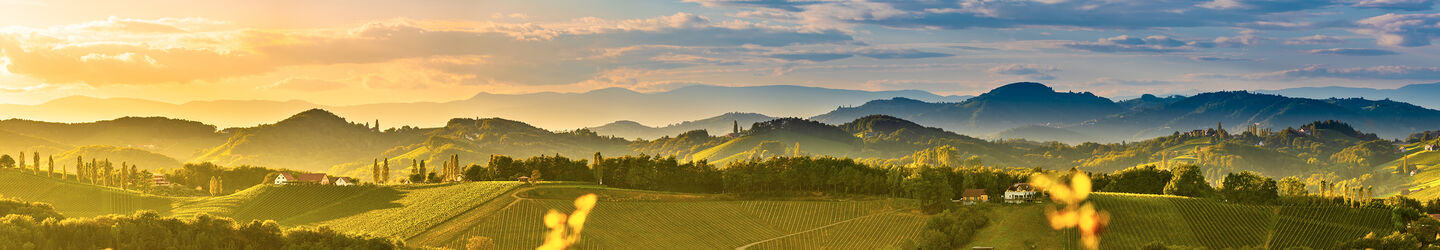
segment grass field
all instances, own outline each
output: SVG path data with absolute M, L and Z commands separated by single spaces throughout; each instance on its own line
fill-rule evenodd
M 1386 233 L 1390 226 L 1389 212 L 1385 210 L 1324 207 L 1291 207 L 1232 204 L 1211 200 L 1158 195 L 1143 195 L 1108 193 L 1098 193 L 1090 197 L 1099 209 L 1107 211 L 1111 214 L 1111 223 L 1103 235 L 1100 246 L 1107 249 L 1136 249 L 1151 242 L 1159 242 L 1170 245 L 1218 249 L 1256 247 L 1279 249 L 1301 246 L 1316 249 L 1327 249 L 1339 241 L 1359 238 L 1370 232 Z M 991 217 L 992 225 L 981 231 L 972 245 L 1012 249 L 1035 245 L 1043 249 L 1066 248 L 1076 243 L 1074 232 L 1055 232 L 1042 224 L 1045 220 L 1041 204 L 1009 209 L 998 209 L 998 216 Z
M 582 247 L 604 249 L 673 249 L 677 248 L 700 249 L 733 248 L 750 243 L 808 230 L 867 215 L 876 215 L 756 245 L 760 249 L 778 248 L 789 249 L 793 246 L 812 246 L 807 248 L 822 248 L 826 246 L 866 246 L 860 248 L 883 248 L 911 238 L 923 225 L 925 216 L 899 211 L 914 206 L 914 201 L 890 199 L 838 200 L 738 200 L 733 197 L 577 187 L 556 187 L 570 190 L 537 189 L 517 196 L 526 198 L 517 198 L 449 240 L 444 246 L 462 248 L 464 240 L 472 236 L 490 237 L 503 249 L 529 248 L 540 244 L 545 230 L 542 219 L 545 212 L 552 209 L 568 212 L 573 209 L 573 197 L 586 193 L 598 193 L 601 199 L 586 224 Z
M 146 195 L 136 192 L 81 183 L 71 180 L 67 181 L 41 175 L 32 174 L 28 171 L 13 169 L 0 169 L 0 195 L 26 200 L 50 203 L 60 212 L 67 217 L 85 217 L 108 214 L 131 214 L 139 210 L 152 210 L 164 215 L 170 215 L 172 204 L 176 199 Z
M 787 249 L 890 248 L 917 236 L 929 217 L 914 212 L 915 201 L 864 196 L 763 198 L 614 189 L 581 184 L 523 186 L 514 182 L 486 182 L 384 186 L 257 186 L 227 196 L 194 198 L 167 198 L 54 179 L 13 170 L 0 170 L 0 195 L 50 203 L 67 216 L 76 217 L 115 213 L 128 214 L 145 208 L 181 218 L 207 212 L 243 220 L 273 219 L 285 226 L 328 226 L 340 231 L 404 238 L 413 245 L 462 248 L 465 240 L 473 236 L 491 237 L 500 248 L 512 249 L 536 247 L 546 231 L 541 220 L 546 210 L 571 211 L 573 198 L 586 193 L 600 194 L 600 201 L 588 220 L 581 247 L 605 249 L 727 249 L 754 243 L 752 249 Z M 1090 200 L 1112 215 L 1111 225 L 1106 231 L 1101 245 L 1108 249 L 1134 249 L 1151 242 L 1214 249 L 1256 247 L 1279 249 L 1300 246 L 1319 249 L 1372 232 L 1388 232 L 1390 225 L 1388 210 L 1323 207 L 1289 207 L 1227 204 L 1213 200 L 1157 195 L 1095 193 Z M 1047 204 L 1020 205 L 998 205 L 981 211 L 990 217 L 990 225 L 978 232 L 970 246 L 990 246 L 1002 249 L 1053 249 L 1074 248 L 1075 231 L 1051 231 L 1042 212 Z

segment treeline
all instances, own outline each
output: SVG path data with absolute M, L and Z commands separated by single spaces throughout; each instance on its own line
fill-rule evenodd
M 800 156 L 796 157 L 775 157 L 730 162 L 723 170 L 703 160 L 681 162 L 674 157 L 662 157 L 643 155 L 631 155 L 609 158 L 596 154 L 592 160 L 571 159 L 561 156 L 538 156 L 525 159 L 516 159 L 506 156 L 491 156 L 487 166 L 471 165 L 464 170 L 464 181 L 515 180 L 521 176 L 535 180 L 598 182 L 611 187 L 663 191 L 707 193 L 751 193 L 810 192 L 879 195 L 922 199 L 931 205 L 953 200 L 966 189 L 984 189 L 992 197 L 1001 197 L 1006 189 L 1013 184 L 1027 181 L 1030 175 L 1045 171 L 1040 169 L 972 167 L 931 167 L 925 164 L 914 167 L 890 166 L 874 166 L 846 158 Z
M 48 204 L 35 202 L 26 202 L 14 199 L 0 199 L 0 235 L 0 249 L 402 249 L 407 248 L 402 240 L 340 233 L 326 227 L 282 229 L 275 221 L 252 221 L 248 223 L 239 223 L 229 218 L 201 214 L 191 219 L 166 218 L 152 211 L 143 211 L 130 215 L 107 215 L 90 218 L 64 218 Z
M 274 180 L 266 177 L 274 173 L 287 173 L 293 176 L 305 173 L 305 172 L 286 169 L 275 169 L 244 165 L 232 167 L 226 167 L 206 162 L 204 163 L 186 163 L 179 168 L 163 173 L 170 183 L 193 189 L 198 186 L 201 190 L 217 195 L 231 193 Z M 213 182 L 220 182 L 224 185 L 214 185 Z M 152 181 L 147 174 L 145 181 Z

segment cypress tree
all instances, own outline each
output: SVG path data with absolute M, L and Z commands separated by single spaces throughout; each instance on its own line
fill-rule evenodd
M 382 168 L 381 181 L 383 183 L 388 183 L 390 175 L 389 172 L 390 169 L 388 165 L 388 158 L 385 158 L 383 162 Z
M 49 176 L 53 176 L 54 172 L 54 162 L 53 155 L 50 155 L 47 159 L 47 177 Z

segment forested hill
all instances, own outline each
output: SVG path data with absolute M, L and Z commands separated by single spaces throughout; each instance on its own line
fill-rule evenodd
M 1240 91 L 1211 92 L 1188 97 L 1178 96 L 1160 97 L 1149 95 L 1116 103 L 1089 93 L 1058 92 L 1039 83 L 1013 83 L 959 103 L 935 103 L 904 99 L 875 100 L 856 107 L 843 107 L 812 118 L 830 124 L 840 124 L 861 117 L 878 114 L 903 118 L 920 124 L 978 137 L 1013 139 L 1017 138 L 1041 141 L 1060 141 L 1074 144 L 1088 141 L 1113 142 L 1142 140 L 1166 135 L 1173 132 L 1207 128 L 1220 124 L 1231 130 L 1242 129 L 1254 125 L 1277 130 L 1322 120 L 1338 120 L 1385 138 L 1402 138 L 1410 134 L 1440 126 L 1440 111 L 1396 101 L 1352 98 L 1342 99 L 1309 99 Z
M 1154 109 L 1149 109 L 1125 113 L 1101 119 L 1093 123 L 1082 124 L 1069 128 L 1098 138 L 1135 139 L 1149 138 L 1170 133 L 1177 130 L 1182 131 L 1200 128 L 1213 127 L 1218 123 L 1225 125 L 1227 129 L 1240 129 L 1255 123 L 1264 128 L 1281 129 L 1320 120 L 1336 120 L 1346 122 L 1359 129 L 1375 133 L 1384 138 L 1402 138 L 1412 133 L 1440 125 L 1440 111 L 1428 109 L 1405 103 L 1385 100 L 1343 99 L 1316 99 L 1296 98 L 1240 91 L 1204 93 Z
M 381 131 L 377 128 L 350 122 L 325 110 L 313 109 L 295 115 L 276 123 L 231 131 L 227 141 L 208 150 L 191 161 L 210 162 L 227 166 L 238 165 L 251 165 L 314 171 L 326 169 L 333 165 L 372 157 L 391 148 L 418 143 L 424 139 L 424 129 L 406 128 Z
M 755 123 L 771 120 L 776 118 L 756 113 L 747 113 L 732 112 L 700 120 L 689 121 L 658 127 L 651 127 L 629 120 L 619 121 L 596 127 L 587 128 L 601 135 L 612 136 L 630 139 L 654 139 L 666 136 L 671 136 L 694 130 L 704 130 L 711 134 L 723 135 L 733 132 L 734 127 L 738 126 L 743 128 L 748 127 Z
M 960 103 L 929 103 L 905 99 L 895 99 L 884 101 L 873 101 L 857 107 L 838 109 L 829 113 L 816 116 L 816 120 L 837 124 L 865 116 L 879 114 L 899 117 L 963 134 L 980 135 L 990 134 L 1011 128 L 1027 125 L 1048 125 L 1075 124 L 1122 112 L 1126 108 L 1110 100 L 1090 93 L 1058 92 L 1040 83 L 1021 82 L 1005 85 Z

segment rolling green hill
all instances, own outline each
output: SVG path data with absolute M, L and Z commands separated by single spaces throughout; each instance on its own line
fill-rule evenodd
M 519 193 L 514 199 L 480 219 L 473 220 L 474 225 L 456 226 L 469 229 L 446 238 L 414 239 L 417 244 L 440 242 L 439 246 L 463 247 L 464 240 L 474 236 L 490 237 L 502 249 L 526 248 L 539 245 L 546 229 L 539 219 L 550 209 L 565 211 L 573 210 L 573 198 L 586 193 L 597 193 L 602 198 L 586 222 L 582 248 L 664 249 L 684 248 L 695 249 L 727 249 L 792 234 L 796 234 L 752 246 L 761 249 L 787 248 L 799 244 L 815 244 L 807 248 L 826 246 L 844 246 L 848 248 L 883 248 L 896 245 L 918 233 L 927 216 L 902 211 L 915 205 L 913 201 L 889 199 L 837 200 L 747 200 L 721 195 L 704 195 L 626 190 L 577 186 L 541 187 Z M 808 231 L 831 224 L 835 226 Z
M 139 210 L 152 210 L 164 215 L 170 214 L 172 204 L 177 199 L 145 195 L 135 192 L 81 183 L 33 174 L 27 171 L 12 169 L 0 169 L 0 196 L 18 198 L 23 200 L 49 203 L 53 205 L 57 211 L 68 217 L 84 217 L 108 214 L 131 214 Z
M 1389 210 L 1336 207 L 1311 207 L 1244 205 L 1225 203 L 1213 200 L 1160 195 L 1144 195 L 1113 193 L 1094 193 L 1090 199 L 1097 208 L 1111 213 L 1110 225 L 1106 228 L 1101 241 L 1101 249 L 1137 249 L 1152 242 L 1160 242 L 1167 245 L 1197 247 L 1212 249 L 1255 247 L 1282 249 L 1293 247 L 1307 247 L 1313 249 L 1327 249 L 1339 241 L 1358 238 L 1370 232 L 1385 234 L 1392 228 Z M 993 215 L 998 222 L 982 230 L 971 245 L 978 246 L 992 246 L 998 249 L 1017 249 L 1035 245 L 1044 248 L 1073 247 L 1076 240 L 1073 229 L 1067 232 L 1051 231 L 1042 223 L 1046 221 L 1041 209 L 1032 204 L 1018 209 L 998 209 Z
M 195 156 L 203 149 L 215 146 L 225 142 L 225 135 L 218 133 L 216 126 L 193 121 L 160 117 L 123 117 L 118 119 L 79 123 L 59 123 L 13 119 L 0 121 L 0 129 L 6 130 L 69 145 L 106 145 L 139 148 L 158 153 L 177 159 L 188 159 Z
M 82 157 L 87 161 L 91 159 L 109 160 L 116 163 L 126 163 L 137 166 L 140 169 L 150 170 L 163 168 L 166 169 L 175 169 L 181 167 L 181 162 L 167 156 L 136 148 L 110 146 L 106 145 L 89 145 L 79 147 L 54 155 L 57 167 L 64 165 L 74 169 L 73 163 L 77 156 Z M 47 155 L 40 155 L 44 157 Z
M 349 122 L 327 111 L 313 108 L 276 123 L 235 130 L 227 142 L 207 150 L 191 161 L 200 162 L 211 162 L 221 165 L 250 165 L 311 171 L 324 171 L 337 164 L 372 158 L 384 151 L 398 146 L 414 144 L 422 141 L 424 131 L 420 129 L 409 129 L 382 131 L 359 124 Z

